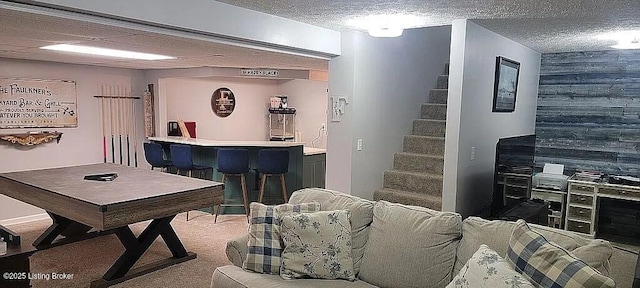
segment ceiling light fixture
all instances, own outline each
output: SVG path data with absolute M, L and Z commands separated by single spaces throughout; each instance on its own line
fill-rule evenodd
M 40 47 L 40 49 L 68 52 L 103 56 L 123 58 L 142 60 L 161 60 L 176 59 L 176 57 L 155 54 L 136 52 L 122 50 L 103 48 L 88 46 L 77 45 L 67 44 L 55 44 L 57 45 L 52 45 Z
M 610 46 L 611 48 L 620 49 L 640 49 L 640 30 L 629 30 L 627 31 L 622 31 L 604 34 L 596 36 L 597 40 L 602 40 L 617 41 L 617 45 Z
M 425 20 L 419 16 L 400 14 L 396 14 L 392 15 L 371 15 L 352 19 L 347 21 L 347 25 L 351 26 L 357 29 L 367 30 L 369 34 L 374 37 L 397 37 L 402 35 L 404 29 L 420 27 L 425 26 Z
M 635 39 L 631 41 L 619 41 L 617 45 L 610 46 L 610 47 L 618 49 L 640 49 L 640 41 L 637 40 L 639 39 Z
M 380 27 L 376 28 L 370 28 L 367 33 L 371 36 L 376 37 L 398 37 L 402 35 L 404 30 L 400 28 L 386 27 Z

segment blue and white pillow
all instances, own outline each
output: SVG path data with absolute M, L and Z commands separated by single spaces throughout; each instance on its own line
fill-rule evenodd
M 480 248 L 472 256 L 453 279 L 445 288 L 479 288 L 483 287 L 498 288 L 535 288 L 524 276 L 514 270 L 506 260 L 498 255 L 498 253 L 491 249 L 486 244 L 481 244 Z
M 283 279 L 308 278 L 337 279 L 355 280 L 355 276 L 353 263 L 350 218 L 350 212 L 346 210 L 336 210 L 311 213 L 292 214 L 282 218 L 281 231 L 285 247 L 282 256 L 282 263 L 280 275 Z
M 250 204 L 250 219 L 248 249 L 247 257 L 243 263 L 243 269 L 268 274 L 279 274 L 281 261 L 281 255 L 284 247 L 280 233 L 280 218 L 293 213 L 310 212 L 320 211 L 320 203 L 316 202 L 295 204 L 283 204 L 275 206 L 269 206 L 255 202 Z

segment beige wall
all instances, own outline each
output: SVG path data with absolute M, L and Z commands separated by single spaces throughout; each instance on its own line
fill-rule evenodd
M 0 143 L 0 172 L 6 172 L 94 163 L 102 162 L 102 133 L 100 113 L 100 101 L 92 96 L 98 95 L 98 85 L 102 83 L 128 85 L 132 87 L 134 95 L 141 95 L 144 84 L 142 80 L 142 72 L 136 70 L 105 68 L 90 66 L 51 63 L 8 59 L 0 58 L 0 77 L 11 78 L 52 79 L 72 80 L 76 82 L 77 96 L 78 128 L 72 128 L 0 129 L 0 134 L 17 133 L 31 131 L 52 131 L 56 130 L 64 133 L 59 144 L 53 142 L 29 147 L 10 145 L 6 142 Z M 0 221 L 15 218 L 35 215 L 45 212 L 35 207 L 0 195 Z M 138 161 L 140 165 L 146 165 L 141 146 L 138 150 Z M 142 131 L 141 106 L 138 102 L 138 131 Z M 138 140 L 141 144 L 145 136 L 140 132 Z
M 328 102 L 327 89 L 329 84 L 325 81 L 316 81 L 300 79 L 294 80 L 280 80 L 278 88 L 278 94 L 288 95 L 289 107 L 296 107 L 296 130 L 300 130 L 302 137 L 302 141 L 307 146 L 321 148 L 326 148 L 326 113 Z M 325 131 L 320 131 L 321 125 L 325 123 Z
M 162 79 L 160 88 L 166 99 L 168 121 L 173 121 L 179 119 L 186 121 L 195 121 L 197 126 L 197 137 L 215 140 L 267 140 L 269 135 L 268 126 L 268 119 L 269 98 L 275 95 L 288 95 L 289 106 L 297 108 L 296 123 L 296 130 L 300 131 L 307 146 L 311 146 L 311 142 L 317 135 L 321 124 L 326 122 L 326 112 L 327 100 L 326 96 L 327 82 L 300 79 L 290 80 L 250 79 L 234 77 L 204 77 L 200 78 L 170 78 Z M 226 118 L 220 118 L 213 113 L 210 104 L 211 95 L 217 88 L 226 87 L 232 90 L 236 98 L 236 106 L 234 112 Z M 325 148 L 326 137 L 323 132 L 321 137 L 316 143 L 316 147 Z
M 197 126 L 197 138 L 216 140 L 266 140 L 268 136 L 268 113 L 269 97 L 277 94 L 277 80 L 251 79 L 224 77 L 212 77 L 208 78 L 183 78 L 163 79 L 161 89 L 165 92 L 167 104 L 167 118 L 169 122 L 179 119 L 186 121 L 195 121 Z M 210 105 L 211 97 L 214 91 L 222 87 L 228 88 L 235 94 L 236 104 L 234 112 L 226 118 L 220 118 L 214 114 Z M 160 123 L 161 126 L 167 123 Z

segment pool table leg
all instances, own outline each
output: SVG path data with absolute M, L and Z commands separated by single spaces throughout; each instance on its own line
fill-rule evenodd
M 91 227 L 77 222 L 56 214 L 50 212 L 46 212 L 51 216 L 53 222 L 51 226 L 33 242 L 33 246 L 40 250 L 87 239 L 111 233 L 111 231 L 98 231 L 87 233 L 88 231 L 92 229 Z M 63 236 L 67 238 L 54 242 L 58 236 Z
M 95 281 L 91 287 L 105 287 L 101 285 L 112 285 L 154 271 L 179 263 L 196 258 L 196 254 L 187 252 L 170 224 L 172 220 L 176 215 L 166 217 L 153 220 L 137 238 L 128 226 L 116 228 L 115 233 L 118 237 L 126 250 L 105 274 L 102 280 Z M 161 236 L 174 257 L 131 270 L 134 265 L 157 238 Z

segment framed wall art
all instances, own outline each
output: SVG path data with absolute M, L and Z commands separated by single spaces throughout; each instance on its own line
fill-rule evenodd
M 515 105 L 518 83 L 520 63 L 500 56 L 496 58 L 496 62 L 494 88 L 493 107 L 492 112 L 513 112 L 515 109 Z

